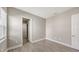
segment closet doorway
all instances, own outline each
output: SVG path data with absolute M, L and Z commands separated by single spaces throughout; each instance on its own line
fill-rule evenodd
M 29 19 L 23 18 L 22 25 L 23 29 L 22 27 L 23 31 L 23 45 L 27 43 L 28 41 L 29 43 L 29 30 L 28 32 L 29 28 Z

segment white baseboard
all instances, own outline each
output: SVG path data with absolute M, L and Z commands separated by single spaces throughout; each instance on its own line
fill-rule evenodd
M 32 41 L 31 42 L 31 43 L 35 43 L 46 39 L 44 38 L 41 39 Z
M 5 40 L 7 39 L 2 39 L 1 41 L 0 39 L 0 43 L 1 43 Z
M 11 47 L 6 50 L 6 52 L 9 50 L 17 48 L 22 46 L 22 44 L 21 44 L 19 45 L 18 45 Z M 34 43 L 44 40 L 45 38 L 37 40 L 33 41 L 29 41 L 32 43 Z
M 71 48 L 78 50 L 79 49 L 77 49 L 73 47 L 71 47 L 73 46 L 65 43 L 63 43 L 58 41 L 48 38 L 46 38 L 46 40 L 50 40 L 50 41 L 58 43 Z
M 22 44 L 18 45 L 8 48 L 7 49 L 6 51 L 17 48 L 22 46 Z
M 46 40 L 48 40 L 61 44 L 66 46 L 71 47 L 71 45 L 60 42 L 52 39 L 47 38 L 49 39 Z

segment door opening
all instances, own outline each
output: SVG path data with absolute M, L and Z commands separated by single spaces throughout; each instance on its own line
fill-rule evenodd
M 28 33 L 29 27 L 28 29 L 29 25 L 29 19 L 23 18 L 22 28 L 23 26 L 22 30 L 23 28 L 23 44 L 27 43 L 29 40 L 29 35 L 28 37 L 29 33 L 28 35 L 29 31 Z

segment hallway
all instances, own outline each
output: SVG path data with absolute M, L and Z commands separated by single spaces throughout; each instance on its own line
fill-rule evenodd
M 46 40 L 44 40 L 34 43 L 27 43 L 23 46 L 9 51 L 10 52 L 79 52 L 79 50 L 73 49 L 60 44 Z

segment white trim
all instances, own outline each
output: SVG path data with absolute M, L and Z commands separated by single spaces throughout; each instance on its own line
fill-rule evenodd
M 22 44 L 18 45 L 8 48 L 7 49 L 6 51 L 17 48 L 22 46 Z
M 46 40 L 50 40 L 50 41 L 58 43 L 71 48 L 78 50 L 79 49 L 77 49 L 73 47 L 71 47 L 73 46 L 65 43 L 63 43 L 58 41 L 48 38 L 46 38 Z
M 28 35 L 29 37 L 29 41 L 32 41 L 32 36 L 33 38 L 32 34 L 33 30 L 32 32 L 32 25 L 33 27 L 32 20 L 31 18 L 29 21 L 29 31 Z
M 46 39 L 44 38 L 42 39 L 31 41 L 29 42 L 34 43 L 41 41 Z
M 22 46 L 22 44 L 18 45 L 11 47 L 4 51 L 8 52 L 6 51 L 17 48 Z M 46 39 L 43 39 L 45 38 L 37 40 L 31 41 L 29 42 L 34 43 L 35 43 Z
M 3 38 L 0 40 L 0 44 L 1 43 L 5 40 L 7 39 Z
M 21 23 L 22 22 L 21 34 L 22 32 L 21 36 L 22 36 L 21 40 L 22 38 L 22 45 L 23 43 L 23 18 L 29 19 L 29 24 L 28 29 L 29 29 L 28 33 L 29 39 L 28 39 L 31 43 L 32 39 L 32 25 L 33 27 L 32 23 L 32 19 L 28 18 L 27 18 L 23 16 L 22 19 Z
M 46 39 L 48 40 L 61 44 L 66 46 L 71 47 L 71 45 L 60 42 L 52 39 Z

